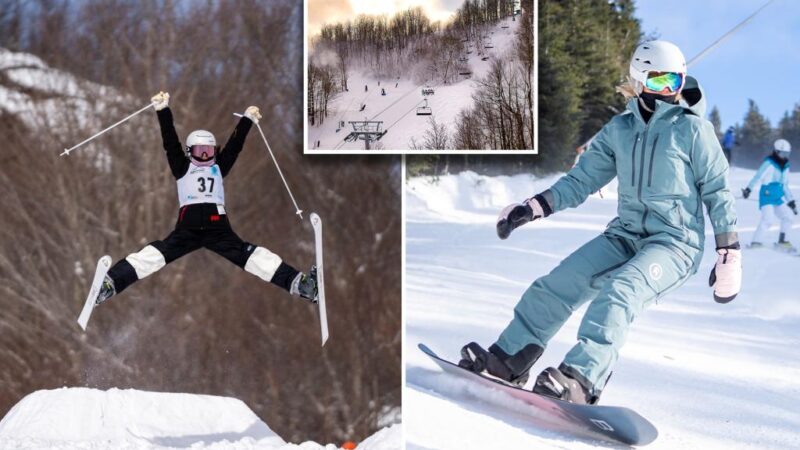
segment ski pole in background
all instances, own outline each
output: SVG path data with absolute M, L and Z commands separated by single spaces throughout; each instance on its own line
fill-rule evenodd
M 72 147 L 63 151 L 59 156 L 69 155 L 70 152 L 87 143 L 99 136 L 112 129 L 125 122 L 144 111 L 154 106 L 154 103 L 149 103 L 148 105 L 142 108 L 119 121 Z
M 289 195 L 293 203 L 296 210 L 296 213 L 299 217 L 301 221 L 303 220 L 302 211 L 297 204 L 293 195 L 283 174 L 267 140 L 259 123 L 255 121 L 255 124 L 262 138 L 273 161 Z M 243 114 L 237 113 L 233 114 L 238 117 L 243 117 Z

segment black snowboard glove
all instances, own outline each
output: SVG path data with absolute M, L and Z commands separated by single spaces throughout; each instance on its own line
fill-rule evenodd
M 798 213 L 796 205 L 795 200 L 792 200 L 787 203 L 787 206 L 792 210 L 795 215 L 798 215 Z
M 516 203 L 508 206 L 502 210 L 498 219 L 496 227 L 497 234 L 500 239 L 506 239 L 514 229 L 524 224 L 540 218 L 546 217 L 552 213 L 550 206 L 540 193 L 533 198 L 526 200 L 521 203 Z
M 742 194 L 744 199 L 748 199 L 748 198 L 751 193 L 751 189 L 749 188 L 745 188 L 743 189 L 742 190 Z

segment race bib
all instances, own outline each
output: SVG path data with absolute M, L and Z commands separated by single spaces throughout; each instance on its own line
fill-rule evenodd
M 207 167 L 203 167 L 190 164 L 190 168 L 184 176 L 177 181 L 179 202 L 181 207 L 192 204 L 207 203 L 212 203 L 223 206 L 224 212 L 224 195 L 223 180 L 219 166 L 215 164 Z

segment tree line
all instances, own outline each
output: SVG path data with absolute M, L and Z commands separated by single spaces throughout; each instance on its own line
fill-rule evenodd
M 758 167 L 765 156 L 772 152 L 774 141 L 780 138 L 788 140 L 794 150 L 800 149 L 800 103 L 796 104 L 791 111 L 786 111 L 774 128 L 770 122 L 761 112 L 755 100 L 748 99 L 748 108 L 741 122 L 731 126 L 734 132 L 735 144 L 731 152 L 731 164 L 739 167 L 754 168 Z M 709 119 L 713 123 L 718 136 L 721 141 L 726 131 L 721 129 L 721 114 L 715 106 L 710 114 Z M 798 152 L 792 152 L 796 161 Z

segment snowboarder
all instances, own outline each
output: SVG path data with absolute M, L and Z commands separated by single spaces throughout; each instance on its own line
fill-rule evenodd
M 678 47 L 666 41 L 650 41 L 637 47 L 630 64 L 630 77 L 623 90 L 630 98 L 626 111 L 612 118 L 592 141 L 576 166 L 547 190 L 501 211 L 497 224 L 497 235 L 504 240 L 518 226 L 582 204 L 591 193 L 618 177 L 618 217 L 610 222 L 605 232 L 582 246 L 559 264 L 553 271 L 533 282 L 515 307 L 513 319 L 487 351 L 473 341 L 462 348 L 460 366 L 478 372 L 483 372 L 520 386 L 526 383 L 530 369 L 544 351 L 546 345 L 573 312 L 584 303 L 590 302 L 578 332 L 578 342 L 568 353 L 558 368 L 547 367 L 536 379 L 533 392 L 581 404 L 596 404 L 609 378 L 632 321 L 654 301 L 682 285 L 697 270 L 703 255 L 705 228 L 702 207 L 707 209 L 715 234 L 718 257 L 709 280 L 716 301 L 724 304 L 734 299 L 741 288 L 741 257 L 733 199 L 727 181 L 728 166 L 712 126 L 705 118 L 705 100 L 697 80 L 687 76 L 685 58 Z
M 369 86 L 365 85 L 365 91 L 363 92 L 368 92 L 368 87 Z
M 761 213 L 761 218 L 750 245 L 751 248 L 763 247 L 765 236 L 777 217 L 781 222 L 779 238 L 775 246 L 780 249 L 791 252 L 797 251 L 786 238 L 793 221 L 789 209 L 796 215 L 798 214 L 797 207 L 789 188 L 788 176 L 789 172 L 789 158 L 791 150 L 791 144 L 786 139 L 779 139 L 774 142 L 774 150 L 764 161 L 748 185 L 742 191 L 744 199 L 748 198 L 755 186 L 760 184 L 759 193 L 759 206 Z
M 384 88 L 381 88 L 381 95 L 384 96 L 386 95 L 386 92 Z
M 735 131 L 733 126 L 730 126 L 725 133 L 723 137 L 722 143 L 723 153 L 730 164 L 732 155 L 732 149 L 736 144 Z
M 206 248 L 222 256 L 243 269 L 298 296 L 315 303 L 317 299 L 316 267 L 312 266 L 308 275 L 298 271 L 269 250 L 241 240 L 232 229 L 226 213 L 223 180 L 230 172 L 242 148 L 250 127 L 262 117 L 256 106 L 248 107 L 222 150 L 218 147 L 214 136 L 206 130 L 195 130 L 188 135 L 184 151 L 174 126 L 172 113 L 168 106 L 169 94 L 161 91 L 152 98 L 160 125 L 163 144 L 171 171 L 176 180 L 180 207 L 175 228 L 164 240 L 152 242 L 136 253 L 116 262 L 109 270 L 95 301 L 98 305 L 124 290 L 133 283 L 159 270 L 171 262 L 199 248 Z

